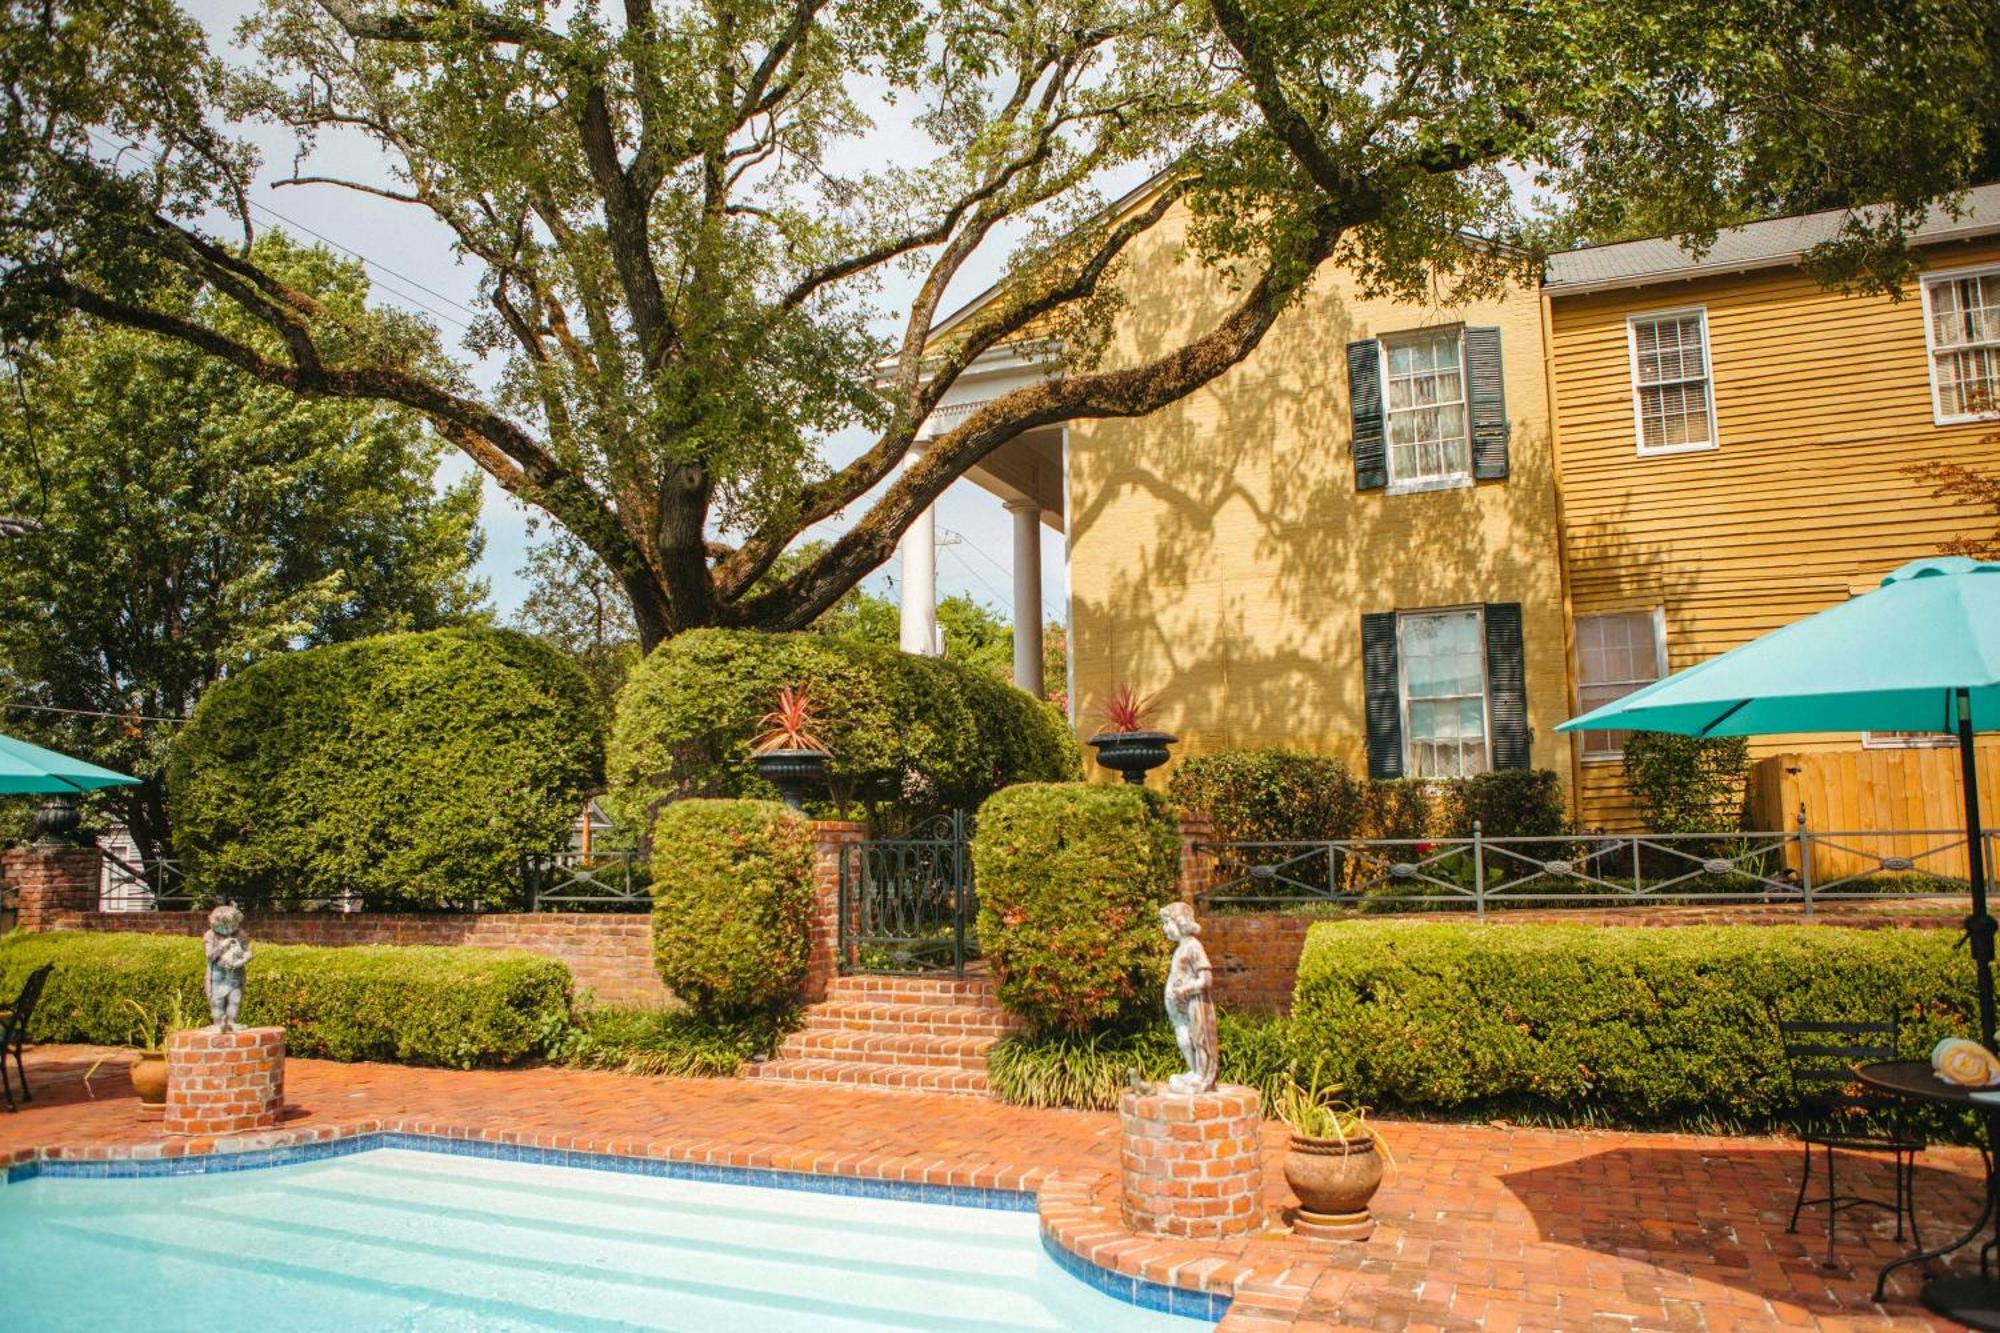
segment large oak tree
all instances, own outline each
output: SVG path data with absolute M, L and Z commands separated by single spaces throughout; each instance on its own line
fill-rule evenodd
M 1803 197 L 1836 172 L 1848 196 L 1887 201 L 1820 258 L 1847 275 L 1891 284 L 1905 273 L 1901 236 L 1925 204 L 1968 183 L 1996 87 L 1992 6 L 1949 0 L 1151 0 L 624 0 L 618 7 L 511 0 L 271 0 L 244 33 L 260 60 L 254 72 L 223 66 L 171 0 L 6 0 L 0 168 L 10 211 L 0 228 L 0 322 L 30 337 L 68 309 L 182 341 L 274 386 L 309 396 L 379 400 L 417 411 L 517 497 L 548 512 L 616 574 L 647 646 L 692 625 L 802 628 L 889 555 L 903 530 L 953 479 L 1021 430 L 1060 420 L 1145 413 L 1197 389 L 1244 358 L 1330 256 L 1351 263 L 1373 287 L 1445 301 L 1530 272 L 1541 248 L 1633 216 L 1699 237 L 1755 199 Z M 479 271 L 487 314 L 465 348 L 505 364 L 499 388 L 481 393 L 459 367 L 343 338 L 337 315 L 262 266 L 247 245 L 258 160 L 236 133 L 252 119 L 292 126 L 302 142 L 285 184 L 370 191 L 436 217 Z M 1127 247 L 1182 202 L 1195 213 L 1194 248 L 1235 283 L 1235 304 L 1213 327 L 1143 365 L 1099 363 Z M 1052 350 L 1048 380 L 1004 395 L 914 451 L 928 413 L 981 353 L 1031 334 Z M 159 299 L 162 264 L 237 306 L 263 333 L 241 338 Z M 1008 256 L 998 296 L 936 338 L 951 283 L 996 248 Z M 381 151 L 385 173 L 341 178 L 310 152 L 326 135 L 357 136 Z M 773 576 L 774 564 L 808 525 L 857 508 L 845 535 Z M 1163 168 L 1159 186 L 1123 210 L 1101 208 L 1108 182 Z M 842 467 L 822 462 L 826 436 L 859 427 L 868 443 Z

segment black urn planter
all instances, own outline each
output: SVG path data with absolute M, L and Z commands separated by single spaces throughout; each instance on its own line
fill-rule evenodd
M 34 814 L 32 823 L 36 845 L 46 847 L 74 846 L 80 843 L 78 832 L 81 822 L 81 812 L 74 796 L 66 794 L 51 794 L 43 798 Z
M 778 789 L 786 805 L 794 811 L 801 811 L 803 800 L 809 795 L 826 787 L 829 755 L 822 751 L 806 749 L 776 749 L 757 752 L 753 757 L 753 763 L 759 775 Z
M 1146 773 L 1166 763 L 1170 757 L 1170 746 L 1179 740 L 1176 735 L 1155 731 L 1139 731 L 1118 733 L 1102 733 L 1086 741 L 1097 750 L 1097 761 L 1103 766 L 1121 774 L 1125 782 L 1136 785 L 1143 785 Z

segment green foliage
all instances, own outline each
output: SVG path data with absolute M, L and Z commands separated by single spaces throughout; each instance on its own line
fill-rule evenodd
M 771 796 L 751 765 L 751 741 L 784 685 L 804 686 L 820 712 L 818 732 L 829 746 L 833 806 L 901 804 L 917 808 L 969 807 L 1008 782 L 1072 778 L 1080 769 L 1075 740 L 1054 710 L 990 676 L 951 661 L 917 656 L 821 634 L 703 630 L 684 633 L 651 654 L 634 670 L 620 698 L 609 745 L 610 806 L 623 822 L 642 828 L 665 802 L 685 796 Z
M 770 1054 L 790 1025 L 779 1015 L 762 1014 L 726 1019 L 685 1009 L 667 1010 L 597 1006 L 581 1012 L 560 1047 L 550 1058 L 575 1067 L 612 1070 L 636 1075 L 678 1077 L 735 1077 L 754 1058 Z
M 1508 770 L 1488 772 L 1451 782 L 1443 788 L 1441 797 L 1444 819 L 1450 836 L 1471 837 L 1475 824 L 1486 837 L 1555 837 L 1569 831 L 1560 778 L 1552 770 Z
M 384 1061 L 456 1068 L 514 1064 L 542 1054 L 561 1039 L 569 1024 L 571 977 L 564 964 L 540 956 L 472 948 L 374 946 L 330 948 L 253 943 L 253 957 L 240 1020 L 245 1026 L 284 1026 L 291 1055 L 346 1061 Z M 205 1022 L 203 951 L 199 939 L 135 934 L 15 933 L 0 941 L 0 993 L 15 994 L 30 971 L 46 962 L 56 963 L 28 1034 L 33 1041 L 128 1045 L 142 1023 L 132 1005 L 154 1016 L 169 1014 L 177 1001 Z
M 393 630 L 426 629 L 477 620 L 486 590 L 472 572 L 482 546 L 477 478 L 435 488 L 441 445 L 416 413 L 386 404 L 299 398 L 186 346 L 77 317 L 48 343 L 19 357 L 20 380 L 0 379 L 0 511 L 40 520 L 39 530 L 0 540 L 0 697 L 58 708 L 141 716 L 129 718 L 7 710 L 5 731 L 149 780 L 91 798 L 128 826 L 148 856 L 167 850 L 170 818 L 161 781 L 173 726 L 217 679 L 261 656 Z M 288 244 L 281 233 L 265 233 L 255 255 L 316 299 L 359 314 L 369 286 L 361 266 Z M 176 314 L 243 328 L 247 323 L 214 290 L 161 296 Z
M 1228 749 L 1190 757 L 1175 769 L 1168 785 L 1169 798 L 1178 810 L 1208 814 L 1218 841 L 1308 841 L 1354 837 L 1366 799 L 1365 782 L 1356 779 L 1344 761 L 1335 757 L 1285 749 Z
M 1019 1105 L 1096 1110 L 1114 1110 L 1133 1068 L 1150 1081 L 1161 1081 L 1184 1067 L 1170 1030 L 1161 1022 L 1074 1035 L 1058 1032 L 1010 1036 L 999 1043 L 988 1054 L 988 1072 L 993 1094 L 998 1100 Z M 1218 1014 L 1219 1080 L 1259 1088 L 1270 1105 L 1289 1067 L 1288 1028 L 1284 1020 L 1271 1016 Z
M 1649 1124 L 1709 1120 L 1761 1126 L 1793 1104 L 1778 1027 L 1785 1020 L 1900 1019 L 1904 1054 L 1919 1059 L 1939 1039 L 1977 1026 L 1971 968 L 1947 930 L 1859 930 L 1828 927 L 1613 927 L 1371 922 L 1314 925 L 1301 960 L 1291 1019 L 1291 1049 L 1303 1068 L 1323 1058 L 1326 1074 L 1366 1104 L 1454 1114 L 1509 1112 L 1563 1119 Z
M 199 895 L 248 903 L 292 903 L 357 891 L 369 909 L 508 906 L 518 897 L 521 856 L 563 846 L 571 823 L 601 771 L 600 723 L 588 681 L 554 649 L 513 631 L 457 629 L 389 636 L 266 658 L 211 689 L 175 741 L 169 776 L 189 886 Z
M 1630 733 L 1624 745 L 1624 775 L 1647 829 L 1661 833 L 1694 833 L 1740 830 L 1745 817 L 1749 754 L 1745 737 L 1698 738 L 1667 733 L 1638 731 Z
M 615 578 L 591 550 L 569 533 L 558 528 L 528 547 L 525 564 L 517 573 L 527 587 L 513 618 L 514 627 L 543 639 L 571 657 L 594 686 L 605 718 L 610 716 L 618 691 L 642 655 L 628 600 Z
M 1328 756 L 1275 748 L 1222 750 L 1190 758 L 1175 770 L 1168 791 L 1177 810 L 1208 813 L 1218 841 L 1276 842 L 1384 838 L 1469 837 L 1476 819 L 1486 836 L 1556 836 L 1567 830 L 1560 778 L 1550 770 L 1498 771 L 1463 779 L 1373 781 L 1356 778 L 1342 760 Z
M 668 986 L 706 1019 L 729 1022 L 757 1013 L 780 1012 L 797 1006 L 807 971 L 814 900 L 814 870 L 811 832 L 805 821 L 773 801 L 695 799 L 676 802 L 663 810 L 653 828 L 652 853 L 654 950 L 657 970 Z
M 1179 850 L 1177 835 L 1156 795 L 1136 786 L 1073 784 L 1021 784 L 996 793 L 980 809 L 971 851 L 979 892 L 978 938 L 997 979 L 999 1001 L 1038 1030 L 1080 1034 L 1127 1016 L 1137 1005 L 1154 1003 L 1169 950 L 1157 918 L 1158 908 L 1175 897 Z

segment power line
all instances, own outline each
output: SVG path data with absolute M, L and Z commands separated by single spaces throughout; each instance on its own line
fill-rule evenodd
M 375 271 L 416 288 L 475 318 L 479 317 L 479 312 L 376 260 L 258 201 L 246 198 L 247 206 L 317 239 Z M 378 278 L 376 286 L 435 317 L 462 330 L 470 330 L 471 326 L 463 320 L 442 311 Z M 154 166 L 160 164 L 160 156 L 136 144 L 121 145 L 93 128 L 86 130 L 100 146 L 119 154 L 129 151 L 148 158 Z
M 105 718 L 126 721 L 132 720 L 175 723 L 181 723 L 190 720 L 186 717 L 68 708 L 17 701 L 0 701 L 0 707 L 66 715 Z

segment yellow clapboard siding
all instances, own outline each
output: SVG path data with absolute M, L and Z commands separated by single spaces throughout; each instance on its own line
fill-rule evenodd
M 1639 289 L 1552 297 L 1547 305 L 1566 573 L 1573 614 L 1664 606 L 1671 667 L 1690 665 L 1871 586 L 1887 571 L 1957 536 L 1992 529 L 1992 515 L 1936 496 L 1900 469 L 1916 462 L 1949 461 L 1990 469 L 2000 457 L 2000 424 L 1936 425 L 1921 305 L 1914 287 L 1902 301 L 1828 291 L 1795 269 L 1777 269 Z M 1955 792 L 1955 772 L 1932 750 L 1861 750 L 1855 737 L 1761 738 L 1754 796 L 1760 824 L 1806 799 L 1815 812 L 1885 828 L 1939 814 L 1937 784 Z M 1629 315 L 1692 306 L 1706 309 L 1718 449 L 1646 458 L 1637 454 L 1627 324 Z M 1635 816 L 1616 764 L 1578 764 L 1578 809 L 1587 824 L 1629 828 Z M 1938 269 L 2000 262 L 2000 240 L 1936 246 L 1925 258 Z M 1807 776 L 1792 780 L 1770 766 L 1802 761 Z

